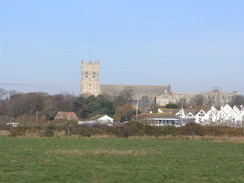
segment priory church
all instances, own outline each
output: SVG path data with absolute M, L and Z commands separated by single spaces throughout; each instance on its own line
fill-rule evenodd
M 218 90 L 215 90 L 211 92 L 203 93 L 182 93 L 172 92 L 170 85 L 163 86 L 141 85 L 106 85 L 100 84 L 99 71 L 100 73 L 100 62 L 98 61 L 92 62 L 90 61 L 86 63 L 83 60 L 81 63 L 81 73 L 80 92 L 81 96 L 83 94 L 94 95 L 96 96 L 100 94 L 108 94 L 112 96 L 121 93 L 119 92 L 128 87 L 132 88 L 134 95 L 134 100 L 139 100 L 143 97 L 147 97 L 153 102 L 154 102 L 160 106 L 165 106 L 166 104 L 173 103 L 177 104 L 183 101 L 186 105 L 187 104 L 194 102 L 194 98 L 196 95 L 200 95 L 204 96 L 207 100 L 210 100 L 221 105 L 229 103 L 237 95 L 236 92 L 229 93 L 225 93 Z

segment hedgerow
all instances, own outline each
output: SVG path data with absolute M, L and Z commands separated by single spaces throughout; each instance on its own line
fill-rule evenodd
M 27 134 L 34 134 L 46 137 L 52 137 L 56 135 L 54 134 L 61 131 L 66 132 L 63 134 L 67 136 L 72 135 L 77 135 L 83 137 L 91 137 L 97 135 L 108 135 L 118 137 L 124 137 L 124 138 L 136 136 L 152 136 L 156 137 L 161 136 L 169 136 L 167 135 L 176 136 L 178 135 L 183 136 L 215 136 L 244 137 L 244 128 L 239 128 L 224 126 L 202 126 L 198 124 L 194 123 L 190 123 L 185 125 L 181 127 L 167 126 L 156 126 L 144 125 L 140 123 L 135 122 L 131 122 L 121 126 L 120 125 L 114 126 L 100 125 L 98 124 L 90 126 L 86 125 L 70 124 L 55 124 L 53 123 L 44 125 L 32 126 L 22 126 L 7 128 L 3 128 L 9 130 L 11 136 L 24 136 Z

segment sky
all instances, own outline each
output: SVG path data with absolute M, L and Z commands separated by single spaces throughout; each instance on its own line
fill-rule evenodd
M 238 91 L 238 94 L 244 94 L 244 0 L 204 0 L 200 1 L 190 0 L 97 0 L 0 0 L 0 88 L 7 90 L 17 90 L 24 93 L 40 91 L 54 94 L 67 92 L 78 95 L 80 89 L 81 67 L 81 61 L 100 61 L 100 84 L 145 85 L 171 85 L 173 92 L 199 93 L 212 91 L 215 86 L 225 92 Z

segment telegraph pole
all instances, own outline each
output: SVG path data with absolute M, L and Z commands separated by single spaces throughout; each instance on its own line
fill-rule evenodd
M 136 120 L 137 122 L 138 112 L 138 101 L 137 99 L 136 108 Z

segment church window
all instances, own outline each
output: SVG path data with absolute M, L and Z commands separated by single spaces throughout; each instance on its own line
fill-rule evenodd
M 97 77 L 96 76 L 96 72 L 93 72 L 93 78 Z
M 86 71 L 85 74 L 85 78 L 88 78 L 88 71 Z

